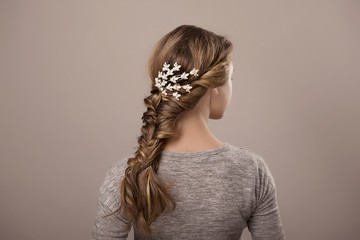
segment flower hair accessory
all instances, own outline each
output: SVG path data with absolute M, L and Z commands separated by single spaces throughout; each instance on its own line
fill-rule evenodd
M 189 91 L 193 87 L 188 84 L 184 85 L 180 85 L 178 82 L 184 79 L 188 79 L 187 75 L 191 74 L 189 75 L 199 76 L 197 73 L 199 70 L 195 68 L 188 73 L 184 72 L 180 75 L 180 74 L 176 75 L 172 72 L 176 71 L 180 71 L 180 69 L 181 65 L 177 64 L 177 62 L 175 62 L 172 69 L 169 68 L 170 64 L 167 64 L 166 61 L 163 65 L 163 66 L 161 73 L 159 70 L 158 75 L 159 76 L 155 78 L 155 82 L 156 82 L 155 86 L 159 88 L 163 95 L 168 95 L 168 94 L 166 90 L 172 91 L 171 92 L 175 89 L 176 91 L 172 93 L 176 100 L 178 100 L 181 95 L 181 94 L 177 92 L 178 90 L 182 88 L 186 90 L 186 92 L 191 92 Z M 170 78 L 169 80 L 168 78 L 169 74 L 170 75 L 175 75 Z M 167 71 L 165 74 L 163 71 Z M 166 83 L 168 85 L 165 87 Z

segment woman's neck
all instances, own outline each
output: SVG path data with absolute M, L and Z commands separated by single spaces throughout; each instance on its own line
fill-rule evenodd
M 215 137 L 211 132 L 208 127 L 208 116 L 207 116 L 196 109 L 183 115 L 179 123 L 178 128 L 179 132 L 178 136 L 167 140 L 166 145 L 164 149 L 169 151 L 178 152 L 191 152 L 207 150 L 219 147 L 223 145 L 224 143 Z

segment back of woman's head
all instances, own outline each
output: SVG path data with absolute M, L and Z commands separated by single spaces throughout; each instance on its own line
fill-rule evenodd
M 107 216 L 120 212 L 126 215 L 129 220 L 128 231 L 133 223 L 140 227 L 147 235 L 155 229 L 150 228 L 150 224 L 160 216 L 176 208 L 176 203 L 170 192 L 171 184 L 165 185 L 157 174 L 160 164 L 161 153 L 168 139 L 177 135 L 178 123 L 184 113 L 194 108 L 200 99 L 208 89 L 221 86 L 226 83 L 229 72 L 228 69 L 233 48 L 232 43 L 225 37 L 193 25 L 181 25 L 163 36 L 156 44 L 149 59 L 148 66 L 149 75 L 152 81 L 151 94 L 143 100 L 147 108 L 142 117 L 143 123 L 138 141 L 139 146 L 134 156 L 128 159 L 128 165 L 120 189 L 121 203 L 119 209 Z M 193 87 L 190 92 L 180 89 L 181 98 L 177 100 L 170 94 L 166 95 L 162 93 L 156 85 L 156 79 L 165 62 L 171 65 L 175 63 L 181 65 L 182 72 L 189 72 L 194 68 L 198 69 L 197 76 L 191 75 L 186 79 L 182 80 L 182 85 L 189 84 Z

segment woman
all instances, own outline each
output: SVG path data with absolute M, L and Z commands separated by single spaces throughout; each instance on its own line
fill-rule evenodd
M 192 25 L 181 25 L 162 37 L 155 46 L 148 63 L 148 70 L 152 83 L 151 94 L 143 100 L 148 109 L 142 116 L 143 124 L 138 140 L 139 146 L 134 154 L 114 163 L 108 171 L 99 193 L 97 214 L 92 234 L 92 239 L 126 239 L 131 226 L 134 226 L 135 239 L 239 239 L 244 228 L 248 227 L 253 239 L 285 239 L 277 201 L 275 182 L 263 158 L 251 150 L 225 143 L 215 137 L 208 128 L 208 119 L 221 119 L 231 100 L 233 65 L 231 55 L 234 45 L 225 37 Z

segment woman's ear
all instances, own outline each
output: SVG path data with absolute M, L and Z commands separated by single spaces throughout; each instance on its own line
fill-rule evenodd
M 211 95 L 216 95 L 214 96 L 218 95 L 218 89 L 217 88 L 213 88 L 212 90 L 211 88 Z

